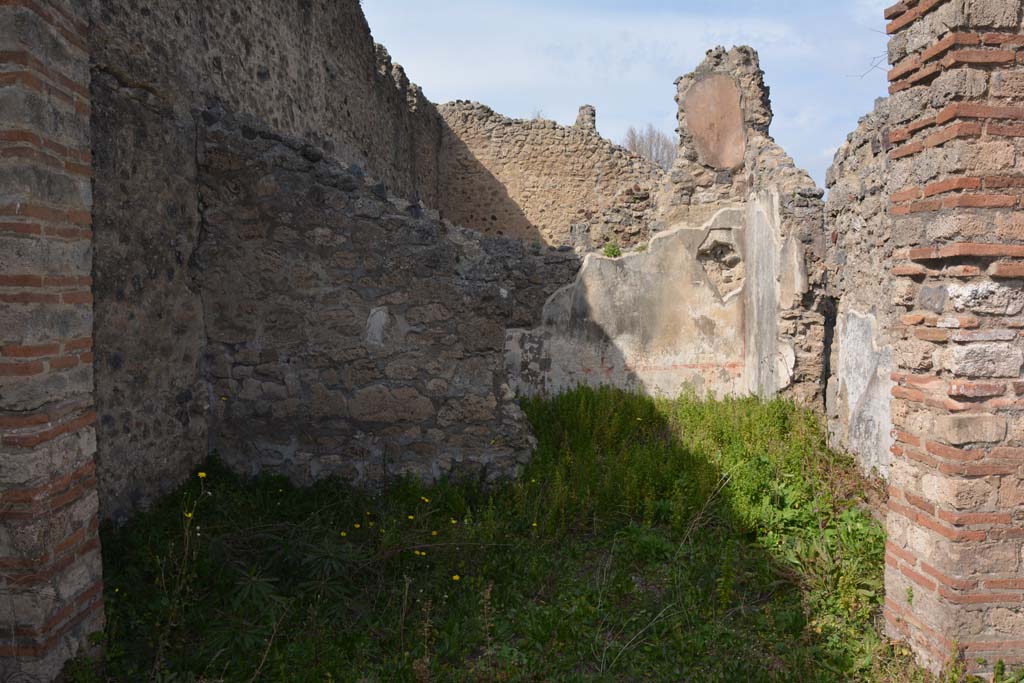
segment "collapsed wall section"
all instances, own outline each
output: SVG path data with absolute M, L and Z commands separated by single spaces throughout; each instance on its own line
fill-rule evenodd
M 655 164 L 599 136 L 593 108 L 585 105 L 575 125 L 568 127 L 540 117 L 532 120 L 510 119 L 478 103 L 459 101 L 438 106 L 445 125 L 442 159 L 444 192 L 438 205 L 445 219 L 487 233 L 556 245 L 572 245 L 584 251 L 608 243 L 632 245 L 647 239 L 652 218 L 652 193 L 663 172 Z
M 832 251 L 840 313 L 836 395 L 838 434 L 856 450 L 867 451 L 883 444 L 858 438 L 892 423 L 885 612 L 890 633 L 908 640 L 922 662 L 936 671 L 951 657 L 960 656 L 970 671 L 989 673 L 1000 659 L 1012 668 L 1024 662 L 1024 581 L 1024 533 L 1024 449 L 1022 313 L 1024 306 L 1024 223 L 1020 191 L 1024 105 L 1021 3 L 1016 0 L 905 0 L 888 9 L 890 99 L 865 120 L 836 158 L 830 217 L 836 241 Z M 887 413 L 880 394 L 888 383 L 892 399 Z M 892 365 L 891 383 L 882 376 L 888 363 Z
M 704 62 L 692 73 L 677 80 L 680 129 L 680 151 L 671 170 L 662 178 L 649 219 L 654 238 L 620 259 L 589 254 L 576 281 L 548 300 L 540 328 L 510 330 L 506 342 L 510 378 L 519 391 L 529 394 L 553 394 L 579 384 L 607 384 L 672 396 L 689 389 L 703 395 L 786 393 L 808 404 L 820 400 L 824 370 L 825 304 L 821 290 L 824 261 L 821 191 L 767 135 L 771 114 L 756 52 L 748 47 L 710 50 Z
M 487 480 L 512 474 L 530 455 L 533 440 L 515 397 L 503 379 L 502 352 L 505 326 L 516 320 L 533 320 L 540 301 L 577 269 L 572 251 L 531 253 L 529 245 L 492 239 L 439 222 L 433 212 L 393 196 L 304 144 L 240 124 L 222 112 L 206 111 L 199 149 L 203 234 L 192 261 L 193 275 L 204 305 L 212 395 L 211 444 L 230 465 L 244 473 L 278 472 L 303 485 L 332 474 L 363 485 L 406 474 L 430 481 L 449 475 Z
M 156 96 L 180 117 L 187 118 L 195 107 L 204 107 L 211 98 L 221 101 L 229 111 L 244 112 L 275 130 L 304 139 L 333 157 L 359 165 L 399 195 L 434 205 L 438 198 L 437 152 L 441 131 L 436 111 L 417 86 L 409 82 L 402 68 L 392 63 L 383 47 L 375 45 L 358 0 L 313 0 L 255 3 L 236 0 L 154 0 L 140 8 L 133 0 L 86 0 L 92 24 L 92 57 L 95 71 L 110 74 L 126 86 L 140 88 Z

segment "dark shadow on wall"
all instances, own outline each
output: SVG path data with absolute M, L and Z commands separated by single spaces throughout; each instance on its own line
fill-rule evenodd
M 169 104 L 150 91 L 123 83 L 117 76 L 96 69 L 91 81 L 94 200 L 92 213 L 94 236 L 93 280 L 97 459 L 102 517 L 121 519 L 177 486 L 207 453 L 207 390 L 202 371 L 202 351 L 206 342 L 200 298 L 189 278 L 188 261 L 199 238 L 200 223 L 196 189 L 195 122 L 191 116 L 176 114 Z
M 545 245 L 549 242 L 540 231 L 527 217 L 520 206 L 509 194 L 507 187 L 482 163 L 471 149 L 458 137 L 447 123 L 442 120 L 441 171 L 443 191 L 439 193 L 438 208 L 443 218 L 457 224 L 491 235 L 510 238 Z
M 211 391 L 210 438 L 225 460 L 241 473 L 278 472 L 302 484 L 333 474 L 365 486 L 402 473 L 429 480 L 451 475 L 487 479 L 514 474 L 530 454 L 529 432 L 515 397 L 505 383 L 503 359 L 506 327 L 536 322 L 546 296 L 575 275 L 579 260 L 574 252 L 477 232 L 435 220 L 424 207 L 390 195 L 382 183 L 373 184 L 356 168 L 335 163 L 302 141 L 289 139 L 216 109 L 202 111 L 197 154 L 202 234 L 191 263 L 193 282 L 203 301 L 208 380 Z

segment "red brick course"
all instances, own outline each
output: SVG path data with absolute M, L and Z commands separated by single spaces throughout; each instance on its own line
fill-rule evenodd
M 92 337 L 34 326 L 49 316 L 21 315 L 12 318 L 26 325 L 0 330 L 0 381 L 18 382 L 11 409 L 0 410 L 0 461 L 13 463 L 32 462 L 34 467 L 23 472 L 25 483 L 0 485 L 0 523 L 12 532 L 4 537 L 36 538 L 41 524 L 57 539 L 50 545 L 10 545 L 0 539 L 0 565 L 10 590 L 22 593 L 49 591 L 59 582 L 61 593 L 72 595 L 40 619 L 7 612 L 0 615 L 0 670 L 36 680 L 51 680 L 57 673 L 51 651 L 74 652 L 86 646 L 87 635 L 101 626 L 103 610 L 98 525 L 95 515 L 97 486 L 91 430 L 95 421 L 90 374 L 80 371 L 92 364 Z M 83 200 L 89 192 L 54 193 L 51 185 L 87 187 L 92 174 L 88 119 L 91 110 L 87 77 L 86 22 L 62 0 L 0 0 L 0 22 L 27 21 L 65 47 L 53 53 L 79 61 L 73 74 L 50 62 L 50 52 L 35 49 L 0 51 L 0 87 L 23 89 L 43 109 L 34 121 L 0 129 L 0 160 L 15 169 L 36 170 L 23 176 L 40 187 L 19 188 L 0 205 L 0 237 L 52 242 L 67 250 L 69 241 L 92 240 L 91 206 Z M 89 262 L 74 265 L 85 272 L 68 272 L 72 265 L 53 260 L 44 273 L 36 262 L 19 263 L 17 253 L 0 265 L 0 305 L 28 312 L 45 308 L 63 312 L 79 309 L 87 320 L 92 302 Z M 81 117 L 78 126 L 62 127 L 59 122 Z M 16 467 L 5 476 L 5 482 L 18 482 Z M 46 375 L 66 372 L 57 386 Z M 52 474 L 49 480 L 38 480 L 44 471 Z M 65 179 L 55 184 L 48 180 L 59 176 Z

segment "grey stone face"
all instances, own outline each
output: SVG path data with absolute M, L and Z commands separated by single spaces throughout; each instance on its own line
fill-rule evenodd
M 192 283 L 204 306 L 206 364 L 214 397 L 208 430 L 212 446 L 241 472 L 276 471 L 302 484 L 333 473 L 365 486 L 405 473 L 429 480 L 448 475 L 490 478 L 512 475 L 529 456 L 532 436 L 504 380 L 502 356 L 505 324 L 518 320 L 536 320 L 543 299 L 575 272 L 576 260 L 563 253 L 460 229 L 431 218 L 428 211 L 396 197 L 381 197 L 380 188 L 353 177 L 325 158 L 312 159 L 300 143 L 260 131 L 254 139 L 228 114 L 200 130 L 199 183 L 204 231 L 192 257 Z
M 918 303 L 921 308 L 940 314 L 944 311 L 948 295 L 947 290 L 945 286 L 938 286 L 934 287 L 922 287 L 918 296 Z

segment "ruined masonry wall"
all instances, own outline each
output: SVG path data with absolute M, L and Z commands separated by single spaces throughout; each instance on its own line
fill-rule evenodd
M 91 46 L 95 70 L 117 79 L 122 87 L 139 88 L 152 94 L 178 117 L 187 119 L 194 108 L 203 108 L 211 98 L 220 100 L 229 111 L 245 112 L 275 130 L 307 140 L 329 156 L 364 167 L 369 175 L 386 184 L 393 193 L 435 205 L 438 198 L 437 151 L 441 133 L 440 121 L 433 106 L 373 40 L 358 0 L 314 0 L 254 3 L 237 0 L 152 0 L 142 9 L 133 0 L 86 0 L 92 25 Z
M 905 0 L 889 9 L 890 100 L 881 111 L 887 131 L 886 187 L 875 194 L 885 200 L 889 218 L 879 220 L 867 200 L 860 203 L 870 225 L 888 225 L 889 242 L 882 247 L 882 283 L 897 282 L 878 309 L 878 320 L 890 320 L 881 340 L 891 342 L 893 358 L 891 417 L 894 426 L 887 523 L 886 618 L 891 634 L 907 639 L 923 662 L 937 671 L 951 656 L 961 655 L 970 670 L 990 671 L 998 659 L 1013 667 L 1024 663 L 1024 583 L 1021 579 L 1024 559 L 1024 437 L 1022 307 L 1024 303 L 1024 213 L 1021 199 L 1024 128 L 1024 37 L 1021 33 L 1021 3 L 1016 0 Z M 861 223 L 852 220 L 835 226 L 849 244 Z M 865 154 L 863 172 L 870 176 L 879 161 Z M 855 276 L 839 292 L 844 297 L 858 284 Z M 843 161 L 842 176 L 858 171 Z
M 894 344 L 891 331 L 899 322 L 900 309 L 894 306 L 892 292 L 911 283 L 891 275 L 893 254 L 902 244 L 903 235 L 893 232 L 888 210 L 889 136 L 889 101 L 881 98 L 837 152 L 825 182 L 830 190 L 824 213 L 828 243 L 828 292 L 834 302 L 835 325 L 830 347 L 830 367 L 826 406 L 831 444 L 854 454 L 865 472 L 875 471 L 879 476 L 888 477 L 892 436 L 891 398 Z
M 0 213 L 0 634 L 0 680 L 20 680 L 18 673 L 50 681 L 65 661 L 87 647 L 87 635 L 103 628 L 101 563 L 97 524 L 92 348 L 90 132 L 89 74 L 85 18 L 74 3 L 57 0 L 11 1 L 0 4 Z
M 825 244 L 822 228 L 821 191 L 767 135 L 771 113 L 756 51 L 748 47 L 711 50 L 695 71 L 677 80 L 680 129 L 680 152 L 670 173 L 663 177 L 648 220 L 655 233 L 646 248 L 613 259 L 589 253 L 575 282 L 547 302 L 540 327 L 509 330 L 506 340 L 506 358 L 512 385 L 523 394 L 554 394 L 580 384 L 609 385 L 673 397 L 686 390 L 713 396 L 783 393 L 810 405 L 821 405 L 826 314 L 822 291 Z
M 449 221 L 485 232 L 554 245 L 572 245 L 583 249 L 600 248 L 606 241 L 629 246 L 648 239 L 652 205 L 651 194 L 663 173 L 656 165 L 602 138 L 596 130 L 592 108 L 585 106 L 576 125 L 567 127 L 545 119 L 523 120 L 507 118 L 480 104 L 460 101 L 438 106 L 445 123 L 442 158 L 444 192 L 437 207 Z
M 241 125 L 219 112 L 206 112 L 199 152 L 204 232 L 193 258 L 194 277 L 204 305 L 212 393 L 211 444 L 234 468 L 245 473 L 278 472 L 303 485 L 332 474 L 361 485 L 408 473 L 426 481 L 449 475 L 487 480 L 512 475 L 529 458 L 533 442 L 527 423 L 503 377 L 502 350 L 506 325 L 536 317 L 540 302 L 577 269 L 572 251 L 527 252 L 528 245 L 491 239 L 441 223 L 420 207 L 386 195 L 347 169 L 329 161 L 303 143 Z
M 99 471 L 103 517 L 121 518 L 175 487 L 208 450 L 210 398 L 203 359 L 207 343 L 202 300 L 190 266 L 204 228 L 196 149 L 209 102 L 216 99 L 228 110 L 249 114 L 256 124 L 299 137 L 328 157 L 359 166 L 392 194 L 436 202 L 441 121 L 432 106 L 373 42 L 357 1 L 245 4 L 228 0 L 150 3 L 144 12 L 128 1 L 87 2 L 91 23 L 94 172 L 95 276 Z

